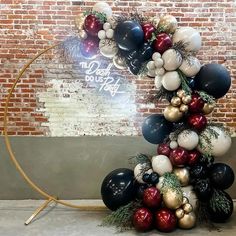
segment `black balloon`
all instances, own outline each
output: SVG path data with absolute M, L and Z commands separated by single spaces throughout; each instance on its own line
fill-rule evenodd
M 154 51 L 150 43 L 146 42 L 146 44 L 145 42 L 141 48 L 140 47 L 139 54 L 139 60 L 143 62 L 148 60 L 151 59 L 154 52 Z
M 190 172 L 190 176 L 192 180 L 197 179 L 203 179 L 207 177 L 208 173 L 208 169 L 205 163 L 199 163 L 197 164 L 192 167 L 191 166 Z
M 146 188 L 148 188 L 148 185 L 146 184 L 139 184 L 137 185 L 136 194 L 136 198 L 142 200 L 143 199 L 143 195 Z
M 136 21 L 130 20 L 126 20 L 126 21 L 118 23 L 114 31 L 114 38 L 120 49 L 121 48 L 123 50 L 130 51 L 136 49 L 142 45 L 144 41 L 144 33 L 140 24 Z
M 219 64 L 207 64 L 203 66 L 202 66 L 198 74 L 196 75 L 195 80 L 195 86 L 197 90 L 202 90 L 217 99 L 222 97 L 227 93 L 229 89 L 231 84 L 231 80 L 230 75 L 226 68 L 223 66 Z
M 139 73 L 142 63 L 138 60 L 140 59 L 134 59 L 131 61 L 127 61 L 126 63 L 128 67 L 130 72 L 135 75 L 137 75 Z
M 193 90 L 195 89 L 195 80 L 192 78 L 187 78 L 187 83 L 189 87 Z
M 132 170 L 124 168 L 120 168 L 115 170 L 114 170 L 110 173 L 107 175 L 103 181 L 101 188 L 101 193 L 104 204 L 111 210 L 115 210 L 122 206 L 127 204 L 135 198 L 136 190 L 136 184 L 134 180 L 134 174 Z
M 210 179 L 212 184 L 215 188 L 224 189 L 222 190 L 229 188 L 233 183 L 235 178 L 234 173 L 231 167 L 223 163 L 215 163 L 211 168 L 210 175 Z
M 149 142 L 153 144 L 159 144 L 163 142 L 165 138 L 169 135 L 172 130 L 173 124 L 165 119 L 163 115 L 158 114 L 155 114 L 151 115 L 146 118 L 145 119 L 142 125 L 142 133 L 145 139 Z
M 202 179 L 198 180 L 194 186 L 194 190 L 197 196 L 200 201 L 205 202 L 209 200 L 212 195 L 213 189 L 209 180 L 210 179 Z
M 229 219 L 233 212 L 233 208 L 234 208 L 232 199 L 229 195 L 229 194 L 223 191 L 220 192 L 221 197 L 225 197 L 224 198 L 227 202 L 227 210 L 225 206 L 224 206 L 220 208 L 219 205 L 215 205 L 214 209 L 212 205 L 213 204 L 207 204 L 207 208 L 210 219 L 214 222 L 218 223 L 222 223 Z M 213 199 L 212 199 L 213 201 L 215 200 Z

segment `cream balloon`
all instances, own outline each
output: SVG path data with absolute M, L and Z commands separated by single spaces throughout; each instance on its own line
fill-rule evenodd
M 200 134 L 199 138 L 201 145 L 197 145 L 199 146 L 197 148 L 199 152 L 217 157 L 222 156 L 230 149 L 232 141 L 230 135 L 226 133 L 223 129 L 216 126 L 210 126 L 211 131 L 207 128 L 202 132 Z M 213 131 L 217 134 L 217 137 L 214 136 L 209 133 Z M 207 140 L 203 137 L 208 137 Z M 209 142 L 210 140 L 210 144 Z
M 153 171 L 159 174 L 160 176 L 166 173 L 167 172 L 172 172 L 172 170 L 173 168 L 171 163 L 168 157 L 164 155 L 156 155 L 158 156 L 153 156 L 152 159 L 152 165 Z
M 173 71 L 179 68 L 182 63 L 182 57 L 180 53 L 174 49 L 169 49 L 167 50 L 163 53 L 162 58 L 164 63 L 163 68 L 164 66 L 165 70 L 169 71 Z
M 175 141 L 171 141 L 169 145 L 171 149 L 174 149 L 178 147 L 178 143 Z
M 154 84 L 155 82 L 155 87 L 159 90 L 162 86 L 162 77 L 157 75 L 155 76 L 155 80 Z
M 161 190 L 163 184 L 164 178 L 162 175 L 160 178 L 159 176 L 159 181 L 156 185 L 156 188 L 160 190 Z
M 99 12 L 99 13 L 103 13 L 107 16 L 105 17 L 111 17 L 112 15 L 112 10 L 110 6 L 105 2 L 99 2 L 97 3 L 93 6 L 92 11 Z
M 196 195 L 194 191 L 193 190 L 193 186 L 191 185 L 184 187 L 181 188 L 183 192 L 183 196 L 187 198 L 188 198 L 189 202 L 193 207 L 194 212 L 195 211 L 197 207 L 197 202 L 198 200 Z
M 187 150 L 192 150 L 197 147 L 197 146 L 199 142 L 199 137 L 197 133 L 191 130 L 185 130 L 181 132 L 178 136 L 177 141 L 179 146 Z
M 117 54 L 118 50 L 118 48 L 115 42 L 115 41 L 108 39 L 102 39 L 101 41 L 100 39 L 99 46 L 100 52 L 103 56 L 108 58 L 112 58 Z
M 148 167 L 147 163 L 140 163 L 136 165 L 134 169 L 134 174 L 135 178 L 137 181 L 137 182 L 141 183 L 145 183 L 142 179 L 144 173 L 152 174 L 151 173 L 153 172 L 152 169 L 149 169 L 146 171 L 142 171 L 145 170 L 147 168 L 149 168 Z
M 113 63 L 116 68 L 121 69 L 125 69 L 126 67 L 126 63 L 124 58 L 122 57 L 120 57 L 116 55 L 116 56 L 113 57 Z
M 199 50 L 201 46 L 201 37 L 198 31 L 191 27 L 181 27 L 176 30 L 173 36 L 172 40 L 174 44 L 179 42 L 183 42 L 185 45 L 185 49 L 188 51 L 195 51 L 195 52 Z
M 170 71 L 172 72 L 167 72 L 163 75 L 162 80 L 162 84 L 165 89 L 169 91 L 173 91 L 178 89 L 179 88 L 181 84 L 181 80 L 179 75 L 178 72 L 174 71 Z
M 199 61 L 196 57 L 190 57 L 186 60 L 185 58 L 183 61 L 180 67 L 179 68 L 183 73 L 184 74 L 188 77 L 192 77 L 194 76 L 200 71 L 201 65 Z

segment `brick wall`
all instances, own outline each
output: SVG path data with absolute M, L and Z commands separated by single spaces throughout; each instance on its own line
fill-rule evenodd
M 140 124 L 142 117 L 155 112 L 160 112 L 165 104 L 153 104 L 146 101 L 147 91 L 154 92 L 154 86 L 153 79 L 131 77 L 128 72 L 117 72 L 112 68 L 110 73 L 119 73 L 120 78 L 120 88 L 123 93 L 113 97 L 101 90 L 98 84 L 85 84 L 83 72 L 73 64 L 68 63 L 59 56 L 57 51 L 52 51 L 36 61 L 29 69 L 18 85 L 13 98 L 11 99 L 9 111 L 9 134 L 15 135 L 79 136 L 84 135 L 137 135 L 140 131 Z M 0 113 L 0 127 L 2 131 L 2 122 L 4 99 L 20 68 L 39 51 L 51 45 L 77 33 L 74 24 L 74 18 L 79 12 L 87 10 L 97 1 L 41 0 L 1 0 L 0 9 L 0 98 L 1 102 Z M 230 71 L 233 80 L 231 89 L 225 97 L 219 100 L 217 107 L 212 115 L 213 121 L 224 122 L 235 134 L 236 120 L 236 82 L 235 78 L 236 72 L 236 4 L 234 0 L 181 0 L 171 1 L 149 0 L 135 1 L 117 0 L 108 2 L 116 13 L 126 12 L 134 8 L 149 15 L 172 14 L 177 18 L 181 26 L 189 25 L 199 30 L 202 36 L 203 44 L 198 56 L 202 63 L 216 62 L 224 64 Z M 103 61 L 103 66 L 107 66 L 109 62 Z

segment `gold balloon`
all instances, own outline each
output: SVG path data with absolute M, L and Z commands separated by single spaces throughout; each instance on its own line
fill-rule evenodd
M 185 213 L 184 214 L 184 210 L 182 208 L 178 208 L 175 212 L 176 217 L 179 219 L 183 217 Z
M 180 89 L 177 91 L 177 96 L 181 98 L 184 98 L 182 97 L 186 96 L 186 92 L 184 90 Z
M 182 206 L 182 207 L 185 213 L 189 213 L 193 211 L 193 208 L 191 204 L 189 203 L 187 203 Z
M 159 28 L 158 27 L 160 20 L 160 19 L 156 17 L 152 17 L 147 21 L 150 22 L 155 28 Z
M 184 215 L 180 220 L 179 218 L 178 224 L 180 228 L 185 229 L 190 229 L 194 227 L 196 223 L 196 216 L 194 212 L 190 212 L 192 213 L 184 214 Z
M 164 15 L 166 16 L 162 16 L 160 19 L 158 27 L 162 29 L 163 29 L 164 32 L 169 33 L 174 33 L 177 28 L 178 24 L 176 18 L 174 16 L 170 15 Z
M 187 168 L 175 168 L 173 172 L 174 172 L 174 173 L 177 177 L 180 182 L 181 186 L 187 186 L 189 184 L 190 176 L 189 172 Z
M 88 36 L 85 30 L 80 30 L 78 34 L 81 40 L 82 39 L 86 39 Z
M 183 205 L 187 203 L 189 203 L 189 201 L 187 197 L 183 197 L 183 202 L 182 203 Z
M 75 23 L 78 30 L 82 30 L 83 28 L 85 18 L 83 14 L 84 13 L 80 13 L 75 19 Z
M 180 120 L 183 116 L 183 114 L 179 109 L 178 107 L 175 107 L 171 105 L 170 105 L 166 107 L 164 111 L 164 116 L 166 119 L 167 120 L 171 122 L 176 122 Z
M 170 189 L 169 189 L 163 194 L 163 198 L 164 204 L 165 204 L 167 208 L 174 209 L 175 209 L 179 208 L 182 204 L 183 199 L 183 195 L 174 190 Z
M 179 108 L 180 111 L 186 113 L 188 110 L 188 105 L 182 104 L 181 105 Z
M 173 97 L 171 100 L 171 105 L 175 106 L 179 106 L 181 103 L 181 99 L 178 97 Z
M 190 103 L 192 99 L 190 95 L 187 95 L 182 97 L 182 102 L 185 104 L 189 104 Z
M 203 109 L 202 110 L 204 114 L 209 114 L 214 110 L 215 104 L 213 103 L 214 104 L 205 103 Z

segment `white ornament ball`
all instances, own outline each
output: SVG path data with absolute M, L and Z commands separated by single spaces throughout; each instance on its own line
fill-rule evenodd
M 196 57 L 190 57 L 186 60 L 185 58 L 183 61 L 180 67 L 179 68 L 183 73 L 184 74 L 188 77 L 192 77 L 194 76 L 200 71 L 201 65 L 199 61 Z
M 175 141 L 171 141 L 169 145 L 171 149 L 176 149 L 178 147 L 178 143 Z
M 191 27 L 179 27 L 175 32 L 172 39 L 173 43 L 177 43 L 181 41 L 182 42 L 187 45 L 186 46 L 185 49 L 188 51 L 195 51 L 195 52 L 199 50 L 201 46 L 201 37 L 198 31 Z
M 178 136 L 177 141 L 179 146 L 187 150 L 192 150 L 197 147 L 197 146 L 199 142 L 199 137 L 197 133 L 191 130 L 185 130 L 181 132 Z
M 183 196 L 187 198 L 188 198 L 189 202 L 192 206 L 194 211 L 196 210 L 197 206 L 197 202 L 198 200 L 196 195 L 194 191 L 193 190 L 193 186 L 191 185 L 184 187 L 181 188 L 183 192 Z
M 106 34 L 105 30 L 100 30 L 98 33 L 98 37 L 101 41 L 102 40 L 106 38 Z
M 180 67 L 180 66 L 182 63 L 182 57 L 180 53 L 174 49 L 170 49 L 166 50 L 162 55 L 162 58 L 164 63 L 163 68 L 164 66 L 165 70 L 169 71 L 173 71 Z
M 159 58 L 155 60 L 154 63 L 156 68 L 162 68 L 162 67 L 164 63 L 162 58 Z
M 149 61 L 147 64 L 147 69 L 150 70 L 155 70 L 155 62 L 153 61 Z
M 108 22 L 107 22 L 103 24 L 103 28 L 106 32 L 108 29 L 111 29 L 111 24 Z
M 153 52 L 152 59 L 155 61 L 160 58 L 161 58 L 161 54 L 157 52 L 155 52 L 154 54 Z
M 159 90 L 162 86 L 162 77 L 157 75 L 156 77 L 155 75 L 155 87 Z
M 115 41 L 108 39 L 102 39 L 104 40 L 100 40 L 99 44 L 99 48 L 100 52 L 103 56 L 108 58 L 112 58 L 117 54 L 118 50 L 118 48 L 115 42 Z
M 111 17 L 112 15 L 112 10 L 110 6 L 105 2 L 99 2 L 97 3 L 93 6 L 92 11 L 95 11 L 100 13 L 104 13 L 106 16 L 107 17 Z
M 162 80 L 162 84 L 165 89 L 169 91 L 173 91 L 177 90 L 180 86 L 181 84 L 181 80 L 178 73 L 176 71 L 172 71 L 170 72 L 166 72 L 163 76 Z
M 216 157 L 222 156 L 230 149 L 232 142 L 230 135 L 226 133 L 223 129 L 216 126 L 211 126 L 211 128 L 214 132 L 218 134 L 217 137 L 212 136 L 207 128 L 203 131 L 200 134 L 199 138 L 202 145 L 197 147 L 198 151 L 202 153 L 203 154 L 209 154 Z M 210 143 L 207 142 L 204 138 L 205 137 L 209 137 Z
M 150 77 L 154 78 L 156 76 L 155 69 L 153 70 L 148 70 L 147 75 Z
M 156 155 L 158 156 L 153 156 L 152 159 L 152 165 L 153 171 L 159 174 L 160 176 L 166 173 L 167 172 L 172 172 L 173 168 L 171 163 L 168 157 L 164 155 Z
M 147 169 L 147 164 L 145 163 L 142 164 L 140 163 L 136 165 L 134 169 L 134 174 L 135 178 L 137 181 L 137 182 L 141 183 L 145 183 L 142 179 L 144 173 L 152 174 L 151 173 L 153 172 L 152 169 L 150 169 L 143 173 L 143 171 L 146 167 Z
M 165 72 L 164 68 L 158 68 L 155 70 L 155 74 L 159 76 L 163 76 L 165 73 Z
M 112 39 L 114 35 L 114 30 L 112 29 L 108 29 L 106 32 L 106 37 L 110 39 Z

